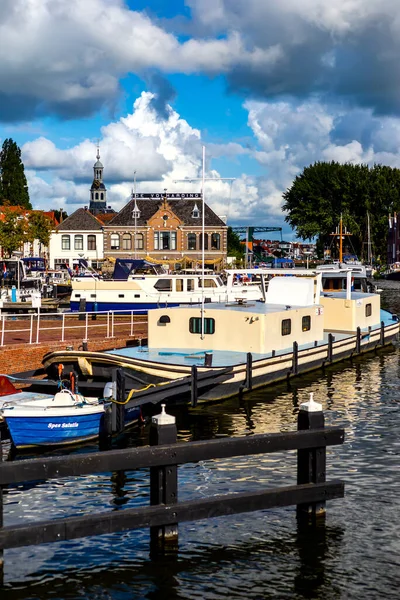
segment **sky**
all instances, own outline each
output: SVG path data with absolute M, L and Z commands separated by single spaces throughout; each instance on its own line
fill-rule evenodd
M 205 145 L 207 180 L 205 187 L 206 202 L 232 226 L 282 227 L 284 239 L 296 239 L 282 212 L 282 194 L 305 167 L 319 160 L 400 166 L 400 0 L 190 0 L 0 0 L 0 142 L 11 136 L 21 148 L 33 208 L 46 210 L 63 208 L 69 214 L 88 204 L 97 144 L 100 150 L 109 205 L 119 211 L 128 201 L 136 178 L 136 192 L 200 192 L 201 185 L 202 154 Z

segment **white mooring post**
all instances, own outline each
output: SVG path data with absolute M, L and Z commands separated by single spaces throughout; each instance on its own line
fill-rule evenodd
M 326 447 L 320 447 L 318 448 L 304 449 L 298 450 L 297 479 L 297 484 L 322 483 L 326 481 Z M 313 397 L 313 393 L 310 393 L 309 401 L 301 404 L 298 416 L 298 431 L 307 430 L 320 429 L 324 429 L 324 414 L 322 409 L 322 405 L 314 401 Z M 301 518 L 306 517 L 314 517 L 325 515 L 325 501 L 320 503 L 306 504 L 297 506 L 297 516 Z
M 156 505 L 161 504 L 168 505 L 177 503 L 178 497 L 177 464 L 173 464 L 160 467 L 150 467 L 150 505 Z M 153 416 L 150 431 L 150 446 L 172 444 L 176 443 L 177 437 L 176 421 L 175 417 L 166 413 L 165 408 L 165 404 L 161 404 L 161 414 Z M 151 556 L 162 554 L 166 551 L 166 546 L 173 551 L 176 547 L 178 542 L 178 524 L 155 526 L 150 528 L 150 550 Z

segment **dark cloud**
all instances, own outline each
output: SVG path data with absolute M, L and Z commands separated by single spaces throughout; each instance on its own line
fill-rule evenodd
M 163 76 L 159 73 L 154 72 L 152 73 L 147 73 L 146 77 L 145 77 L 149 91 L 154 94 L 154 98 L 151 100 L 150 105 L 156 112 L 159 118 L 166 121 L 170 115 L 170 109 L 168 105 L 172 103 L 176 96 L 176 91 L 170 82 Z

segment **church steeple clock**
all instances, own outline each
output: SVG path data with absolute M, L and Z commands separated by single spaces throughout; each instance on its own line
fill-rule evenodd
M 97 160 L 93 167 L 93 181 L 90 190 L 90 202 L 89 211 L 94 215 L 106 212 L 107 206 L 107 191 L 103 181 L 103 171 L 104 167 L 100 160 L 100 155 L 99 146 L 97 146 L 97 154 L 96 156 Z

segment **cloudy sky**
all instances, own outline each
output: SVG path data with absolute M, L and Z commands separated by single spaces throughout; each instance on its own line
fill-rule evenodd
M 176 183 L 178 179 L 201 177 L 202 144 L 206 147 L 207 177 L 236 178 L 206 183 L 207 200 L 218 214 L 227 216 L 229 225 L 283 226 L 285 238 L 293 237 L 281 210 L 282 194 L 304 167 L 319 159 L 383 164 L 400 167 L 400 0 L 213 0 L 0 0 L 0 139 L 11 137 L 21 146 L 33 208 L 64 208 L 69 214 L 88 203 L 98 140 L 110 205 L 118 211 L 128 200 L 136 170 L 137 192 L 199 191 L 200 183 Z

